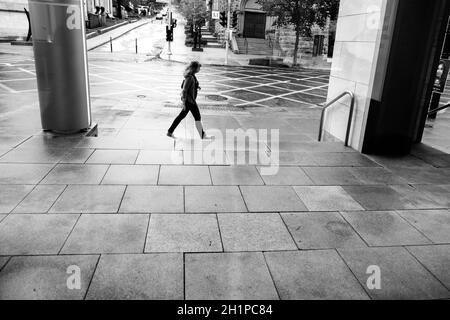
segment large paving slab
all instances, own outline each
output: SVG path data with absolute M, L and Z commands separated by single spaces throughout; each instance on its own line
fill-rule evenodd
M 38 184 L 47 174 L 53 167 L 53 165 L 45 164 L 8 164 L 0 164 L 0 184 Z
M 168 151 L 148 150 L 141 150 L 136 161 L 136 164 L 155 164 L 176 165 L 183 164 L 183 151 L 179 150 Z
M 67 256 L 40 256 L 18 257 L 12 257 L 8 264 L 0 273 L 0 300 L 83 300 L 95 269 L 99 257 L 93 255 L 73 256 L 69 255 Z M 80 282 L 80 289 L 70 289 L 68 286 L 69 277 L 74 274 L 70 266 L 79 268 Z
M 6 264 L 9 261 L 10 257 L 8 256 L 1 256 L 0 259 L 0 272 L 2 269 Z
M 236 251 L 240 252 L 253 251 L 297 250 L 294 242 L 278 213 L 258 213 L 256 214 L 219 214 L 218 217 L 222 240 L 225 251 Z
M 35 135 L 20 145 L 20 148 L 27 149 L 36 149 L 59 148 L 72 148 L 78 144 L 81 139 L 79 136 L 70 137 L 61 135 Z
M 124 255 L 102 255 L 88 292 L 86 299 L 93 300 L 178 300 L 183 299 L 183 258 L 182 254 L 126 254 Z
M 445 208 L 439 202 L 434 200 L 421 192 L 417 189 L 409 185 L 394 185 L 390 187 L 397 192 L 404 200 L 405 198 L 405 203 L 409 203 L 407 205 L 417 209 L 430 209 Z
M 311 155 L 318 166 L 329 167 L 375 167 L 379 165 L 371 160 L 367 157 L 361 154 L 357 153 L 315 153 Z
M 292 213 L 282 214 L 282 217 L 294 239 L 299 249 L 322 249 L 343 248 L 366 247 L 365 243 L 347 222 L 343 219 L 339 213 L 335 212 L 316 212 L 312 213 Z
M 120 212 L 127 213 L 180 213 L 184 212 L 184 200 L 183 187 L 179 186 L 129 186 L 126 191 L 120 208 Z
M 192 214 L 152 214 L 150 219 L 145 252 L 222 252 L 222 245 L 216 215 L 212 214 L 204 214 L 200 215 Z
M 225 151 L 219 150 L 213 152 L 206 150 L 183 150 L 183 160 L 184 165 L 217 165 L 217 166 L 230 164 L 227 157 Z
M 289 186 L 242 186 L 241 188 L 244 199 L 249 211 L 252 212 L 277 212 L 281 211 L 285 212 L 308 211 L 306 207 L 295 192 L 293 188 Z
M 439 205 L 445 208 L 450 208 L 450 185 L 415 185 L 415 188 L 421 193 L 425 196 L 434 201 Z
M 27 185 L 0 185 L 0 195 L 1 193 L 0 202 L 0 213 L 9 213 L 33 190 L 33 186 Z
M 51 213 L 115 213 L 117 212 L 125 190 L 125 186 L 113 186 L 75 185 L 70 185 L 65 190 L 49 211 Z
M 135 215 L 104 214 L 100 215 L 83 214 L 80 218 L 65 244 L 61 252 L 65 254 L 81 254 L 104 253 L 142 253 L 144 249 L 145 240 L 148 224 L 149 216 L 145 214 Z
M 343 188 L 339 186 L 297 186 L 293 188 L 302 201 L 310 211 L 338 211 L 365 210 L 351 196 L 347 194 Z
M 28 138 L 29 138 L 29 136 L 19 135 L 2 135 L 0 138 L 0 147 L 3 148 L 13 148 L 22 143 Z
M 14 149 L 1 157 L 0 162 L 9 163 L 56 163 L 60 161 L 68 149 L 64 148 L 45 148 L 47 147 L 39 148 L 29 148 L 19 147 Z
M 351 168 L 350 171 L 354 176 L 361 180 L 364 184 L 373 185 L 390 185 L 407 184 L 407 181 L 396 175 L 384 168 L 374 168 L 358 167 L 356 168 Z
M 393 156 L 372 156 L 372 155 L 368 157 L 385 167 L 390 169 L 405 168 L 412 168 L 416 170 L 419 168 L 431 168 L 431 165 L 416 157 L 411 155 L 401 157 Z
M 237 186 L 187 186 L 185 189 L 185 202 L 186 212 L 191 213 L 204 213 L 227 212 L 247 212 L 247 209 L 239 189 Z
M 65 189 L 67 187 L 64 185 L 39 185 L 34 188 L 32 192 L 28 194 L 24 200 L 14 209 L 13 213 L 46 213 L 51 207 Z
M 64 155 L 60 160 L 60 163 L 77 164 L 84 164 L 89 158 L 95 150 L 93 149 L 88 149 L 74 148 L 72 149 L 68 149 L 70 150 L 66 153 Z
M 265 185 L 259 174 L 257 170 L 254 166 L 211 166 L 210 169 L 213 185 Z
M 89 158 L 85 163 L 94 164 L 134 164 L 137 158 L 139 151 L 137 150 L 96 150 Z
M 227 150 L 226 153 L 227 159 L 227 163 L 234 166 L 257 165 L 269 165 L 272 163 L 278 163 L 276 156 L 273 160 L 273 156 L 269 156 L 266 152 L 262 150 L 258 151 L 251 150 L 241 151 L 233 151 Z
M 11 214 L 0 223 L 0 255 L 26 255 L 49 254 L 58 254 L 73 227 L 78 219 L 79 215 L 63 215 L 21 214 Z
M 440 207 L 438 203 L 434 202 L 430 199 L 418 193 L 410 186 L 399 185 L 395 186 L 375 185 L 371 186 L 365 185 L 363 186 L 343 186 L 346 192 L 367 210 L 401 210 L 410 209 L 433 208 Z
M 339 249 L 340 254 L 372 299 L 378 299 L 385 300 L 390 299 L 394 300 L 399 299 L 403 300 L 408 299 L 441 299 L 450 297 L 450 292 L 403 248 L 367 248 L 365 249 Z M 377 266 L 380 270 L 381 289 L 374 289 L 370 290 L 367 285 L 369 277 L 374 274 L 367 271 L 370 266 Z
M 349 299 L 354 300 L 365 300 L 369 298 L 350 270 L 339 256 L 334 250 L 321 250 L 319 251 L 275 252 L 271 252 L 265 253 L 265 257 L 279 294 L 282 300 L 320 300 L 324 299 L 343 300 Z
M 76 148 L 100 149 L 132 150 L 136 150 L 140 149 L 141 144 L 139 140 L 135 138 L 128 138 L 108 137 L 85 137 L 77 144 Z
M 101 181 L 105 174 L 108 168 L 108 165 L 91 165 L 69 164 L 59 164 L 49 173 L 41 183 L 42 184 L 81 184 L 88 185 L 86 184 L 98 185 Z
M 191 300 L 277 300 L 278 296 L 262 253 L 206 253 L 204 254 L 187 254 L 185 258 L 185 285 L 186 299 Z
M 394 173 L 400 176 L 411 184 L 446 184 L 450 179 L 450 169 L 445 168 L 436 168 L 432 167 L 428 168 L 424 167 L 418 168 L 408 168 L 403 167 L 399 168 L 391 168 L 390 170 Z
M 344 217 L 353 227 L 369 246 L 393 246 L 410 245 L 431 244 L 431 241 L 429 240 L 403 219 L 395 212 L 385 211 L 363 211 L 359 212 L 346 212 L 342 213 Z
M 211 179 L 208 166 L 166 166 L 161 166 L 158 184 L 161 185 L 211 185 Z
M 283 186 L 298 185 L 296 186 L 305 185 L 314 185 L 314 183 L 305 173 L 301 168 L 297 167 L 279 167 L 278 172 L 274 175 L 260 175 L 264 181 L 266 185 L 278 185 Z M 263 167 L 258 167 L 258 170 L 260 173 Z
M 450 244 L 450 211 L 446 210 L 412 210 L 410 211 L 398 211 L 399 216 L 400 215 L 429 239 L 435 243 Z
M 278 155 L 278 160 L 280 165 L 285 166 L 315 166 L 317 165 L 311 154 L 303 152 L 288 152 L 280 151 Z
M 351 168 L 333 167 L 304 167 L 303 169 L 306 173 L 313 181 L 317 185 L 334 186 L 341 185 L 359 185 L 363 184 L 363 181 L 352 174 Z
M 151 165 L 112 165 L 108 170 L 105 176 L 102 181 L 102 184 L 119 185 L 156 185 L 157 183 L 159 172 L 159 166 Z
M 407 247 L 407 250 L 418 259 L 420 263 L 438 279 L 443 284 L 450 290 L 450 245 L 440 245 L 438 246 L 425 246 Z

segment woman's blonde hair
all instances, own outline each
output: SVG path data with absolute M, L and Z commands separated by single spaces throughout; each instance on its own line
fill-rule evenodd
M 195 73 L 201 65 L 198 61 L 192 61 L 186 68 L 184 72 L 184 77 L 191 76 L 189 75 L 194 75 Z

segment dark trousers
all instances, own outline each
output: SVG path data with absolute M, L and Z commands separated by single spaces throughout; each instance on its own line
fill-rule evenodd
M 177 117 L 176 117 L 168 131 L 169 133 L 173 133 L 182 120 L 184 119 L 189 112 L 191 112 L 196 122 L 197 121 L 201 121 L 201 117 L 199 109 L 197 105 L 198 104 L 186 103 L 186 108 L 183 109 Z

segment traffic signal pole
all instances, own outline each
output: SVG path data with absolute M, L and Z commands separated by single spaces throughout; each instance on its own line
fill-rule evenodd
M 231 16 L 230 12 L 231 8 L 231 0 L 228 0 L 227 17 L 226 36 L 225 35 L 226 43 L 225 61 L 225 65 L 228 65 L 228 58 L 229 44 L 230 26 L 230 22 Z

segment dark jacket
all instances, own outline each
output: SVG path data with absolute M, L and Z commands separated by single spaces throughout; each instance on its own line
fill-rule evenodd
M 182 89 L 181 100 L 185 103 L 196 104 L 196 100 L 198 92 L 199 86 L 199 85 L 198 81 L 194 75 L 187 75 L 184 80 L 182 85 Z

